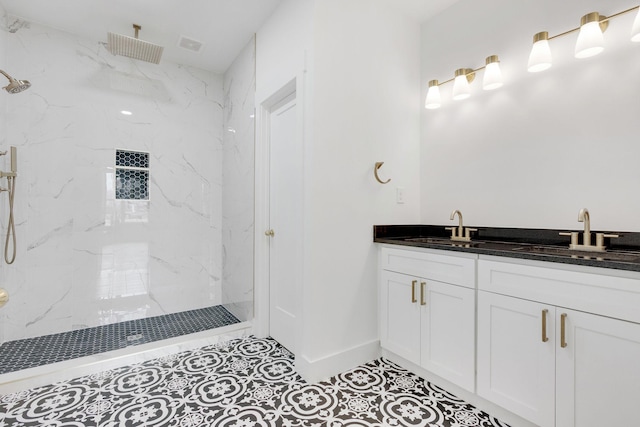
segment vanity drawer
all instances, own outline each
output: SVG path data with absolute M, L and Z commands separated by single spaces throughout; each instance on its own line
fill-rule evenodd
M 578 268 L 574 266 L 563 268 L 556 263 L 534 262 L 501 262 L 489 257 L 481 257 L 478 262 L 478 289 L 491 292 L 554 305 L 634 322 L 640 323 L 640 274 L 627 272 L 623 275 L 607 274 L 607 270 L 588 267 Z
M 461 253 L 457 255 L 448 255 L 452 252 L 445 253 L 445 251 L 412 249 L 410 250 L 382 247 L 380 264 L 382 269 L 395 272 L 470 288 L 475 288 L 475 273 L 477 256 L 473 254 Z

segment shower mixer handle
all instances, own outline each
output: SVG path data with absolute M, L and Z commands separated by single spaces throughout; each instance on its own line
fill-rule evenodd
M 0 171 L 0 178 L 9 177 L 17 177 L 17 148 L 14 146 L 10 146 L 10 172 L 6 172 Z M 0 152 L 0 156 L 2 155 L 6 155 L 8 151 L 3 151 L 5 152 Z

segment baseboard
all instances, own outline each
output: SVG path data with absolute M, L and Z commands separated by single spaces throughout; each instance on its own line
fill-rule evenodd
M 295 362 L 296 370 L 306 382 L 315 383 L 322 381 L 340 373 L 347 371 L 369 361 L 379 358 L 381 353 L 379 340 L 372 340 L 372 341 L 352 347 L 343 351 L 312 360 L 304 355 L 296 355 L 296 360 Z

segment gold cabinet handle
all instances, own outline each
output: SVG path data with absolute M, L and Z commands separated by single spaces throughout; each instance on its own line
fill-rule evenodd
M 412 293 L 411 295 L 412 303 L 416 303 L 417 302 L 416 295 L 416 290 L 417 280 L 413 280 L 412 283 Z
M 421 282 L 421 289 L 420 304 L 423 306 L 427 305 L 426 304 L 425 296 L 426 290 L 426 282 Z
M 565 332 L 566 328 L 566 322 L 567 314 L 563 313 L 562 315 L 561 313 L 561 347 L 566 349 L 567 345 Z
M 549 340 L 548 336 L 547 335 L 547 318 L 548 310 L 543 308 L 542 313 L 542 342 L 548 342 Z
M 273 229 L 268 229 L 270 230 L 265 231 L 265 235 L 270 237 L 274 237 L 275 234 Z

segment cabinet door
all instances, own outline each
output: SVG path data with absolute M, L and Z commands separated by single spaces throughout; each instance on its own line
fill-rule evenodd
M 557 343 L 557 427 L 623 426 L 640 425 L 638 413 L 638 404 L 640 400 L 640 324 L 634 323 L 558 308 L 556 321 L 561 329 L 561 315 L 566 314 L 564 321 L 566 347 L 561 347 L 559 339 Z
M 421 327 L 421 366 L 426 369 L 462 387 L 471 392 L 475 392 L 475 290 L 439 282 L 420 279 Z
M 553 427 L 555 422 L 555 308 L 534 302 L 487 292 L 478 291 L 478 364 L 477 387 L 479 395 L 542 427 Z M 543 341 L 543 319 L 546 324 L 546 341 Z
M 380 310 L 381 314 L 380 325 L 380 338 L 382 347 L 416 364 L 420 363 L 420 307 L 418 302 L 419 292 L 419 279 L 406 275 L 382 270 L 381 281 Z

